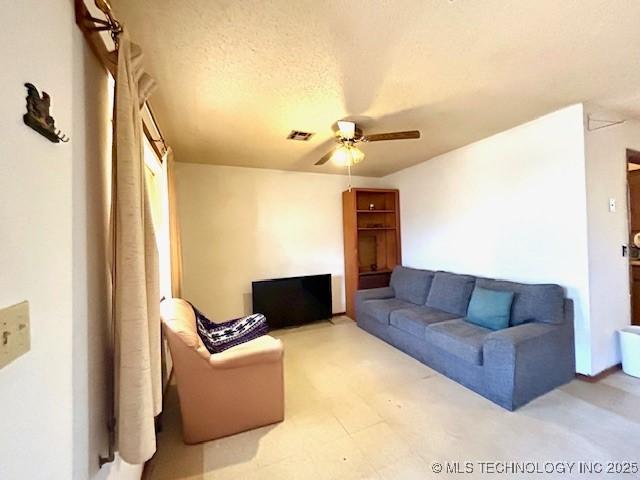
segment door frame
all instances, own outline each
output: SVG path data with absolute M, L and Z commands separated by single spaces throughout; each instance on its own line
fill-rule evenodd
M 628 244 L 627 248 L 628 268 L 629 293 L 630 299 L 629 303 L 631 324 L 640 324 L 640 322 L 635 322 L 634 309 L 634 302 L 640 302 L 640 298 L 634 300 L 634 267 L 631 263 L 630 249 L 633 247 L 633 233 L 631 218 L 631 191 L 629 181 L 629 176 L 630 172 L 629 167 L 630 163 L 640 165 L 640 151 L 630 149 L 626 149 L 626 155 L 625 172 L 627 192 L 627 204 Z M 640 266 L 636 267 L 640 269 Z

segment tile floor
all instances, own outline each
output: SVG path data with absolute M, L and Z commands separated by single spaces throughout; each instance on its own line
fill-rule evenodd
M 155 480 L 184 479 L 212 479 L 268 480 L 272 479 L 345 480 L 353 479 L 400 480 L 436 478 L 604 478 L 600 475 L 579 475 L 577 466 L 569 473 L 517 475 L 481 474 L 479 462 L 536 462 L 537 468 L 548 468 L 544 462 L 586 462 L 614 460 L 640 462 L 640 381 L 619 372 L 594 385 L 577 380 L 534 401 L 515 412 L 508 412 L 427 367 L 360 329 L 349 319 L 342 317 L 334 320 L 273 333 L 285 343 L 286 417 L 283 423 L 194 446 L 184 445 L 181 440 L 180 421 L 175 387 L 170 387 L 164 419 L 164 430 L 158 437 L 158 451 L 148 469 L 148 478 Z M 473 474 L 433 474 L 433 462 L 459 462 L 463 469 L 466 461 L 473 462 Z M 607 478 L 636 478 L 640 475 L 614 475 Z

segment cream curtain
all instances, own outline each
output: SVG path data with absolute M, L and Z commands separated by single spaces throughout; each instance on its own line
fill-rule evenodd
M 116 407 L 118 451 L 123 459 L 129 463 L 140 464 L 151 458 L 156 448 L 154 417 L 161 412 L 161 347 L 159 305 L 160 297 L 158 255 L 144 173 L 142 119 L 140 110 L 154 85 L 153 79 L 142 71 L 142 56 L 140 48 L 130 42 L 126 32 L 120 37 L 117 62 L 114 127 L 114 178 L 112 203 L 114 251 L 112 265 L 113 270 L 114 320 L 116 336 Z
M 170 249 L 171 255 L 171 285 L 173 297 L 181 297 L 182 289 L 182 255 L 180 231 L 177 208 L 177 196 L 175 184 L 175 162 L 172 150 L 169 148 L 166 155 L 169 208 Z

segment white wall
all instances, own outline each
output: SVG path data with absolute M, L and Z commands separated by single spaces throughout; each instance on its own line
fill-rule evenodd
M 333 301 L 333 312 L 344 312 L 344 270 L 342 224 L 342 193 L 348 186 L 348 180 L 345 176 L 183 163 L 177 163 L 176 172 L 179 216 L 181 224 L 184 275 L 183 296 L 219 322 L 251 312 L 251 281 L 261 279 L 327 273 L 332 273 Z M 378 186 L 379 179 L 354 177 L 353 186 Z
M 385 182 L 400 189 L 403 263 L 409 266 L 458 272 L 528 282 L 548 282 L 562 284 L 575 302 L 576 320 L 577 367 L 579 372 L 590 373 L 589 296 L 583 116 L 582 105 L 575 105 L 385 177 Z
M 106 373 L 111 365 L 107 357 L 110 317 L 110 279 L 108 273 L 107 240 L 109 224 L 110 182 L 110 101 L 107 73 L 90 50 L 78 28 L 74 33 L 74 116 L 73 140 L 70 145 L 73 150 L 73 319 L 73 391 L 74 435 L 74 478 L 91 478 L 98 470 L 98 455 L 105 455 L 108 449 L 107 414 L 109 383 Z
M 98 455 L 107 453 L 106 418 L 106 326 L 109 318 L 108 281 L 106 266 L 106 239 L 108 224 L 109 185 L 108 152 L 109 104 L 107 93 L 106 73 L 92 55 L 75 23 L 72 2 L 60 0 L 42 3 L 34 0 L 0 3 L 6 28 L 0 30 L 0 51 L 11 66 L 0 71 L 0 168 L 0 266 L 0 307 L 29 299 L 31 316 L 31 351 L 0 371 L 0 478 L 56 479 L 87 478 L 140 479 L 142 465 L 131 466 L 119 461 L 98 470 Z M 24 82 L 30 82 L 52 95 L 51 110 L 57 126 L 72 138 L 69 144 L 53 144 L 22 124 L 26 95 Z
M 0 177 L 0 307 L 26 300 L 30 302 L 31 332 L 31 351 L 0 370 L 0 479 L 67 479 L 72 478 L 72 313 L 72 206 L 73 144 L 53 144 L 24 125 L 21 119 L 25 109 L 25 82 L 30 82 L 47 91 L 52 97 L 52 112 L 58 127 L 74 138 L 72 108 L 74 100 L 73 83 L 73 3 L 63 0 L 44 2 L 29 0 L 14 2 L 3 0 L 0 4 L 3 27 L 0 31 L 0 55 L 6 64 L 0 71 Z
M 585 132 L 589 255 L 589 265 L 591 328 L 590 332 L 592 355 L 591 372 L 596 374 L 607 368 L 620 362 L 619 346 L 616 331 L 630 324 L 631 318 L 630 311 L 628 258 L 622 257 L 621 246 L 628 243 L 628 226 L 626 160 L 626 148 L 640 150 L 640 121 L 627 119 L 625 124 Z M 585 105 L 585 116 L 590 113 L 594 118 L 619 120 L 625 118 L 615 112 L 606 110 L 594 105 Z M 609 212 L 609 198 L 616 198 L 616 213 Z

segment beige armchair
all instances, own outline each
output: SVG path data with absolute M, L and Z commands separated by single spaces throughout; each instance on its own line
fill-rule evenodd
M 186 443 L 197 443 L 237 433 L 281 421 L 284 417 L 283 356 L 282 341 L 266 335 L 218 354 L 209 354 L 197 333 L 195 316 L 191 304 L 181 299 L 175 298 L 163 301 L 161 305 L 163 328 L 169 344 L 177 386 L 183 426 L 183 436 Z

